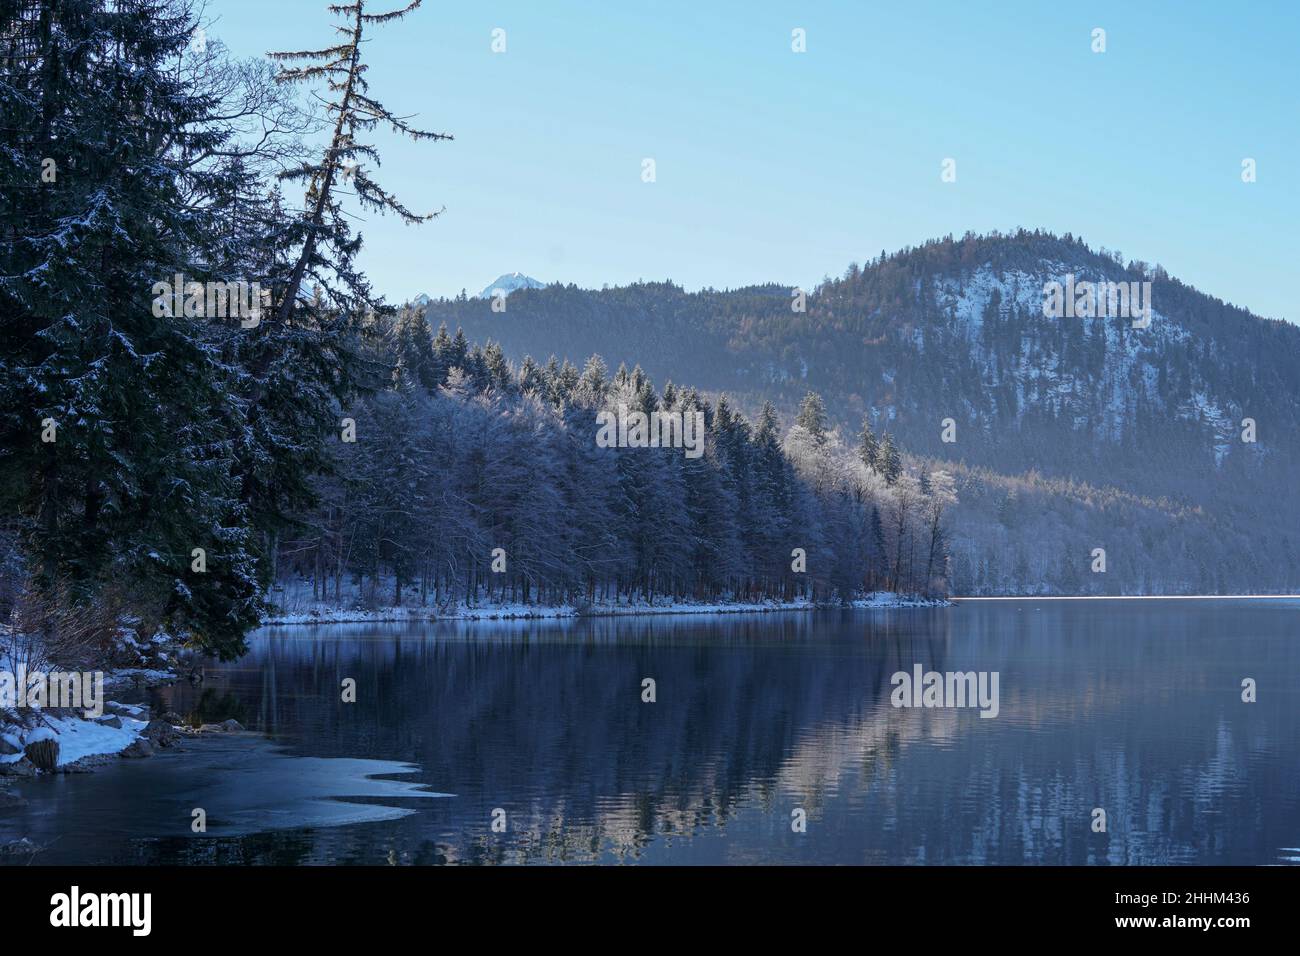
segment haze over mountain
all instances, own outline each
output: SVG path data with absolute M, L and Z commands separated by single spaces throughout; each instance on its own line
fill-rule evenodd
M 658 381 L 669 378 L 731 395 L 748 411 L 769 398 L 788 416 L 807 391 L 820 392 L 845 441 L 851 444 L 864 419 L 899 438 L 902 447 L 956 472 L 961 500 L 952 548 L 957 593 L 1015 591 L 1046 578 L 1048 591 L 1119 593 L 1295 591 L 1297 509 L 1290 489 L 1300 434 L 1300 327 L 1261 318 L 1181 283 L 1159 267 L 1090 247 L 1074 237 L 1022 231 L 1011 235 L 949 237 L 851 266 L 842 276 L 807 292 L 805 311 L 796 311 L 795 289 L 777 284 L 691 294 L 666 281 L 592 291 L 569 286 L 519 287 L 501 314 L 481 300 L 435 300 L 426 307 L 430 324 L 462 327 L 471 340 L 495 340 L 512 359 L 556 355 L 579 366 L 594 351 L 611 363 L 639 364 Z M 1134 328 L 1130 317 L 1045 317 L 1044 288 L 1072 280 L 1150 283 L 1150 327 Z M 1106 572 L 1090 573 L 1095 548 L 1106 549 Z

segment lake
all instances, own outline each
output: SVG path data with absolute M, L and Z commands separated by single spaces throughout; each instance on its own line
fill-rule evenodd
M 157 691 L 170 709 L 215 721 L 232 715 L 258 734 L 204 738 L 146 760 L 121 761 L 95 774 L 47 777 L 18 785 L 30 806 L 0 815 L 0 840 L 26 835 L 47 846 L 38 863 L 391 863 L 1266 864 L 1300 861 L 1300 600 L 1054 601 L 961 602 L 951 608 L 603 618 L 583 620 L 289 627 L 262 629 L 241 661 L 209 667 L 201 688 L 183 684 Z M 894 708 L 892 674 L 925 670 L 998 674 L 998 716 L 984 719 L 977 708 Z M 206 813 L 207 834 L 190 832 L 195 808 Z M 1257 702 L 1241 701 L 1245 678 L 1257 682 Z M 341 686 L 355 680 L 356 702 L 342 702 Z M 1106 832 L 1093 832 L 1097 808 L 1106 813 Z M 654 702 L 643 701 L 644 679 L 654 680 Z

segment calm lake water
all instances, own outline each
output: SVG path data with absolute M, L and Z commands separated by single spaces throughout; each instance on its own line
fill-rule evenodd
M 461 863 L 1274 864 L 1300 861 L 1300 601 L 1039 601 L 965 603 L 948 609 L 625 618 L 554 622 L 296 627 L 259 631 L 241 662 L 213 668 L 199 691 L 186 684 L 161 691 L 169 707 L 215 719 L 233 715 L 258 734 L 195 741 L 182 753 L 117 763 L 96 774 L 42 778 L 20 785 L 29 807 L 0 814 L 0 840 L 25 835 L 47 846 L 39 863 Z M 919 664 L 927 670 L 999 672 L 1000 713 L 983 720 L 976 709 L 901 709 L 890 706 L 891 676 Z M 1248 676 L 1258 683 L 1258 703 L 1242 703 L 1241 683 Z M 191 810 L 207 811 L 208 834 L 191 834 Z M 1106 809 L 1108 833 L 1092 833 L 1092 810 Z M 344 679 L 356 680 L 357 703 L 340 701 Z M 642 679 L 655 679 L 657 701 L 642 702 Z M 806 833 L 791 830 L 794 810 L 806 811 Z M 496 808 L 506 811 L 507 832 L 492 831 Z

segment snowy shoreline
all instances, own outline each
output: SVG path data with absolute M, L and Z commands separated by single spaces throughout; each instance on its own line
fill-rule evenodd
M 93 719 L 78 715 L 73 708 L 42 712 L 38 726 L 27 727 L 17 724 L 5 724 L 0 730 L 0 737 L 8 746 L 0 749 L 8 752 L 0 753 L 0 766 L 18 763 L 24 759 L 25 747 L 43 740 L 52 740 L 58 743 L 57 772 L 73 772 L 88 768 L 86 758 L 114 756 L 126 750 L 142 737 L 148 721 L 139 717 L 145 710 L 143 706 L 121 704 L 115 701 L 107 701 L 103 718 Z
M 845 609 L 880 610 L 949 607 L 952 603 L 945 599 L 910 598 L 887 592 L 879 592 L 846 604 L 806 601 L 721 602 L 699 603 L 681 602 L 600 604 L 581 607 L 570 605 L 543 606 L 511 602 L 470 606 L 461 603 L 452 608 L 398 606 L 369 609 L 315 604 L 301 611 L 273 613 L 262 618 L 261 627 L 275 627 L 320 624 L 494 621 L 507 620 L 548 620 L 622 616 L 760 613 Z
M 139 695 L 142 690 L 175 682 L 180 676 L 177 641 L 163 632 L 146 641 L 139 641 L 129 629 L 119 637 L 118 666 L 90 672 L 103 682 L 92 695 L 48 704 L 0 707 L 0 811 L 28 802 L 12 789 L 13 783 L 43 775 L 89 773 L 122 759 L 143 758 L 201 732 L 227 731 L 233 728 L 211 726 L 201 730 L 185 727 L 179 715 L 167 713 L 159 719 L 144 702 L 126 703 L 107 698 L 111 695 Z M 0 858 L 37 852 L 41 848 L 23 839 L 0 844 Z M 0 654 L 0 670 L 11 676 L 17 669 L 7 655 Z M 50 667 L 24 675 L 52 677 L 59 669 Z

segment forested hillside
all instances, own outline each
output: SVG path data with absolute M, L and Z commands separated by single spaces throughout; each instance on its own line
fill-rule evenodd
M 408 309 L 394 322 L 377 323 L 367 358 L 373 366 L 393 370 L 391 385 L 345 410 L 356 431 L 334 447 L 331 475 L 320 482 L 320 508 L 301 516 L 304 529 L 285 545 L 284 576 L 310 578 L 315 599 L 342 601 L 353 578 L 362 578 L 362 603 L 434 606 L 496 599 L 586 604 L 678 599 L 701 601 L 851 600 L 873 590 L 944 594 L 947 576 L 946 517 L 956 502 L 951 478 L 941 471 L 906 472 L 891 441 L 878 451 L 873 436 L 848 447 L 830 430 L 820 398 L 806 395 L 796 420 L 785 427 L 769 404 L 750 422 L 723 397 L 706 403 L 694 389 L 666 383 L 658 390 L 640 368 L 609 373 L 600 357 L 592 356 L 583 366 L 526 358 L 515 368 L 494 344 L 482 348 L 442 329 L 432 337 L 422 313 Z M 698 455 L 679 447 L 603 447 L 597 440 L 599 413 L 619 410 L 704 416 L 704 441 Z
M 954 587 L 960 592 L 1046 591 L 1116 593 L 1294 590 L 1299 512 L 1287 489 L 1300 433 L 1300 330 L 1286 322 L 1266 320 L 1194 290 L 1154 266 L 1090 248 L 1075 237 L 1025 232 L 935 241 L 859 265 L 807 292 L 805 310 L 797 311 L 796 290 L 777 285 L 689 294 L 666 282 L 590 292 L 559 286 L 513 293 L 500 314 L 485 302 L 461 299 L 430 302 L 429 319 L 499 342 L 507 354 L 579 355 L 594 349 L 618 361 L 630 353 L 652 374 L 688 378 L 704 390 L 728 392 L 742 409 L 769 401 L 789 413 L 809 388 L 824 396 L 831 421 L 849 435 L 863 421 L 958 475 L 963 503 L 954 523 Z M 1044 286 L 1071 275 L 1081 280 L 1151 282 L 1150 327 L 1134 328 L 1127 317 L 1048 318 L 1043 314 Z M 1093 549 L 1107 550 L 1107 572 L 1090 573 Z

